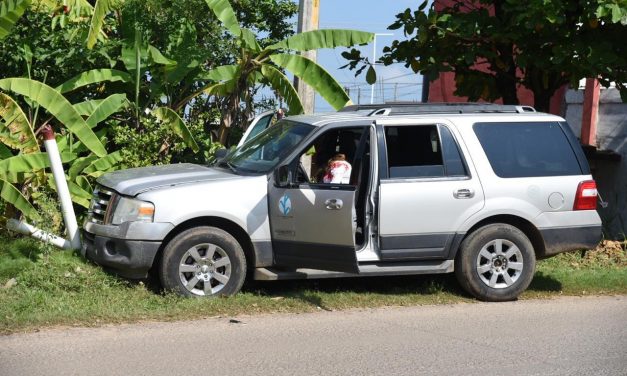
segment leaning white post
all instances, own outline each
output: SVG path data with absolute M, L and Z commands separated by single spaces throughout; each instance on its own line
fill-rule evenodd
M 72 249 L 81 249 L 81 242 L 77 222 L 68 186 L 62 164 L 54 133 L 51 127 L 48 125 L 43 128 L 41 132 L 44 137 L 44 145 L 49 158 L 54 179 L 61 205 L 62 212 L 66 229 L 67 238 L 71 245 Z

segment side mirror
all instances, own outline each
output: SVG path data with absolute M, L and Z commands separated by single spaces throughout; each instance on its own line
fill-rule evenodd
M 285 188 L 289 187 L 292 179 L 291 180 L 292 175 L 288 165 L 282 165 L 276 170 L 275 171 L 274 175 L 275 185 L 278 187 Z

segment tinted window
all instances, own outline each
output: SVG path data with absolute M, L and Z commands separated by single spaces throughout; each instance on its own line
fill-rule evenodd
M 266 129 L 268 126 L 274 115 L 275 114 L 269 114 L 259 119 L 258 121 L 254 126 L 254 127 L 249 134 L 247 139 L 250 140 L 262 131 Z
M 440 126 L 440 133 L 446 173 L 447 176 L 466 176 L 467 172 L 457 144 L 453 136 L 448 128 L 444 126 Z
M 483 148 L 496 175 L 502 178 L 580 175 L 582 172 L 573 150 L 558 122 L 522 122 L 520 123 L 476 123 L 473 128 Z
M 411 126 L 389 127 L 385 127 L 385 134 L 387 149 L 387 158 L 390 178 L 419 177 L 439 177 L 444 176 L 444 168 L 440 142 L 436 125 L 428 125 L 426 126 Z

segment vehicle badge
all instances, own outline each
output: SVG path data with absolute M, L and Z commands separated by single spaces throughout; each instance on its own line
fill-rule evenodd
M 290 195 L 284 194 L 279 201 L 279 209 L 281 213 L 285 216 L 286 216 L 291 212 L 292 206 L 291 200 L 289 196 Z

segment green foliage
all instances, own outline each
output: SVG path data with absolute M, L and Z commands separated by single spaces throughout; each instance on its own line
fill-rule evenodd
M 213 13 L 220 22 L 232 33 L 236 36 L 240 36 L 241 32 L 240 28 L 239 23 L 231 6 L 229 0 L 206 0 L 207 4 Z
M 64 26 L 51 27 L 52 20 L 61 16 L 52 9 L 45 7 L 42 3 L 36 7 L 31 7 L 15 25 L 10 34 L 0 42 L 0 78 L 13 77 L 27 77 L 43 82 L 54 88 L 75 75 L 88 70 L 99 68 L 109 68 L 115 63 L 114 52 L 120 48 L 115 40 L 110 42 L 96 50 L 85 50 L 83 36 L 88 32 L 88 26 L 83 22 L 71 22 Z M 74 101 L 75 97 L 69 96 L 70 101 Z
M 0 92 L 0 142 L 9 147 L 26 152 L 32 152 L 40 149 L 28 119 L 18 104 L 9 96 Z
M 261 72 L 263 76 L 285 101 L 289 108 L 288 114 L 299 114 L 303 112 L 303 107 L 297 92 L 287 77 L 279 70 L 268 64 L 266 64 L 261 67 Z
M 111 132 L 113 142 L 120 153 L 123 163 L 123 167 L 127 168 L 166 164 L 170 164 L 172 157 L 172 153 L 181 151 L 185 148 L 185 144 L 173 142 L 171 133 L 169 129 L 160 125 L 156 118 L 147 117 L 149 118 L 142 118 L 141 124 L 141 128 L 129 127 L 125 124 L 120 123 L 112 125 Z
M 470 8 L 465 1 L 437 2 L 438 11 L 434 2 L 422 1 L 416 10 L 408 9 L 396 16 L 396 21 L 388 28 L 403 31 L 408 39 L 393 41 L 384 51 L 381 61 L 387 65 L 400 61 L 433 81 L 440 72 L 455 72 L 457 95 L 466 96 L 472 101 L 482 99 L 491 101 L 501 97 L 506 104 L 518 104 L 517 87 L 523 85 L 534 93 L 536 108 L 547 112 L 550 98 L 557 89 L 566 84 L 576 85 L 581 78 L 598 77 L 603 85 L 608 86 L 613 80 L 624 94 L 627 77 L 627 50 L 623 39 L 627 32 L 627 4 L 624 0 L 566 1 L 532 0 L 528 1 L 482 0 Z M 351 69 L 357 69 L 358 63 L 373 64 L 354 51 L 343 56 L 351 61 L 346 65 Z
M 89 33 L 87 37 L 87 46 L 90 50 L 94 46 L 98 38 L 101 34 L 105 16 L 111 11 L 118 5 L 120 1 L 114 0 L 97 0 L 94 7 L 93 14 L 91 20 L 89 29 Z
M 274 54 L 270 56 L 270 60 L 277 65 L 288 70 L 308 84 L 330 104 L 334 109 L 338 110 L 350 103 L 350 98 L 346 93 L 343 88 L 324 68 L 312 61 L 300 55 L 288 54 Z
M 2 178 L 0 178 L 0 198 L 6 202 L 12 205 L 23 213 L 26 217 L 37 220 L 40 216 L 35 209 L 24 195 L 13 185 L 9 182 Z
M 240 0 L 231 11 L 233 19 L 240 18 L 243 35 L 226 34 L 212 15 L 198 10 L 208 8 L 204 0 L 187 0 L 165 3 L 160 0 L 99 0 L 91 4 L 86 0 L 45 0 L 24 10 L 20 20 L 12 14 L 12 29 L 0 43 L 0 156 L 3 213 L 8 199 L 12 205 L 34 220 L 37 212 L 57 209 L 43 207 L 47 195 L 56 189 L 50 175 L 44 171 L 49 163 L 33 133 L 43 124 L 49 123 L 58 131 L 57 139 L 73 201 L 84 208 L 88 205 L 94 180 L 104 173 L 121 167 L 123 159 L 128 167 L 175 161 L 210 162 L 219 145 L 211 136 L 212 127 L 216 124 L 215 102 L 201 97 L 188 102 L 206 84 L 207 78 L 202 76 L 208 67 L 230 64 L 238 59 L 240 38 L 248 40 L 247 44 L 259 49 L 292 34 L 289 18 L 296 13 L 297 6 L 290 0 Z M 2 2 L 1 6 L 27 3 L 11 0 Z M 121 147 L 119 151 L 106 154 L 107 149 Z M 231 88 L 231 84 L 223 84 L 222 92 Z M 264 33 L 258 44 L 256 32 Z
M 32 101 L 44 108 L 62 124 L 82 141 L 87 148 L 99 156 L 104 156 L 106 151 L 103 145 L 84 120 L 67 100 L 56 90 L 40 82 L 23 78 L 8 78 L 4 79 L 0 79 L 0 89 L 23 95 Z
M 94 128 L 99 123 L 110 117 L 113 114 L 118 112 L 129 104 L 125 94 L 113 94 L 106 98 L 98 101 L 94 107 L 89 109 L 88 117 L 86 121 L 87 125 L 91 128 Z
M 63 94 L 94 83 L 102 84 L 104 82 L 117 82 L 115 81 L 127 82 L 131 82 L 131 77 L 127 72 L 111 69 L 95 69 L 89 71 L 83 72 L 65 82 L 57 87 L 56 90 Z
M 205 0 L 213 13 L 232 34 L 239 37 L 240 51 L 236 66 L 232 64 L 216 68 L 207 77 L 220 80 L 222 82 L 209 84 L 195 94 L 198 95 L 202 93 L 224 97 L 223 112 L 218 141 L 226 145 L 231 124 L 246 117 L 241 114 L 242 100 L 247 108 L 252 92 L 257 84 L 269 85 L 278 93 L 286 96 L 286 102 L 297 107 L 289 109 L 289 113 L 294 114 L 302 112 L 302 105 L 300 100 L 295 99 L 295 90 L 282 74 L 277 74 L 276 66 L 287 69 L 312 87 L 337 110 L 351 101 L 339 83 L 321 67 L 314 62 L 298 55 L 287 54 L 291 51 L 304 51 L 321 48 L 332 48 L 367 43 L 375 36 L 371 33 L 349 30 L 330 29 L 313 31 L 290 37 L 262 48 L 252 33 L 239 25 L 234 12 L 228 0 Z
M 171 109 L 167 107 L 159 107 L 153 111 L 153 115 L 163 124 L 170 129 L 170 131 L 178 136 L 183 139 L 186 144 L 195 152 L 199 152 L 199 147 L 196 142 L 193 136 L 183 121 L 176 112 Z
M 10 32 L 13 26 L 26 10 L 30 4 L 30 0 L 2 0 L 0 3 L 0 40 L 6 37 Z
M 267 49 L 278 49 L 300 51 L 306 51 L 323 48 L 329 48 L 344 47 L 367 44 L 372 41 L 373 37 L 372 33 L 352 30 L 334 29 L 323 29 L 321 30 L 308 31 L 290 37 L 267 47 Z

